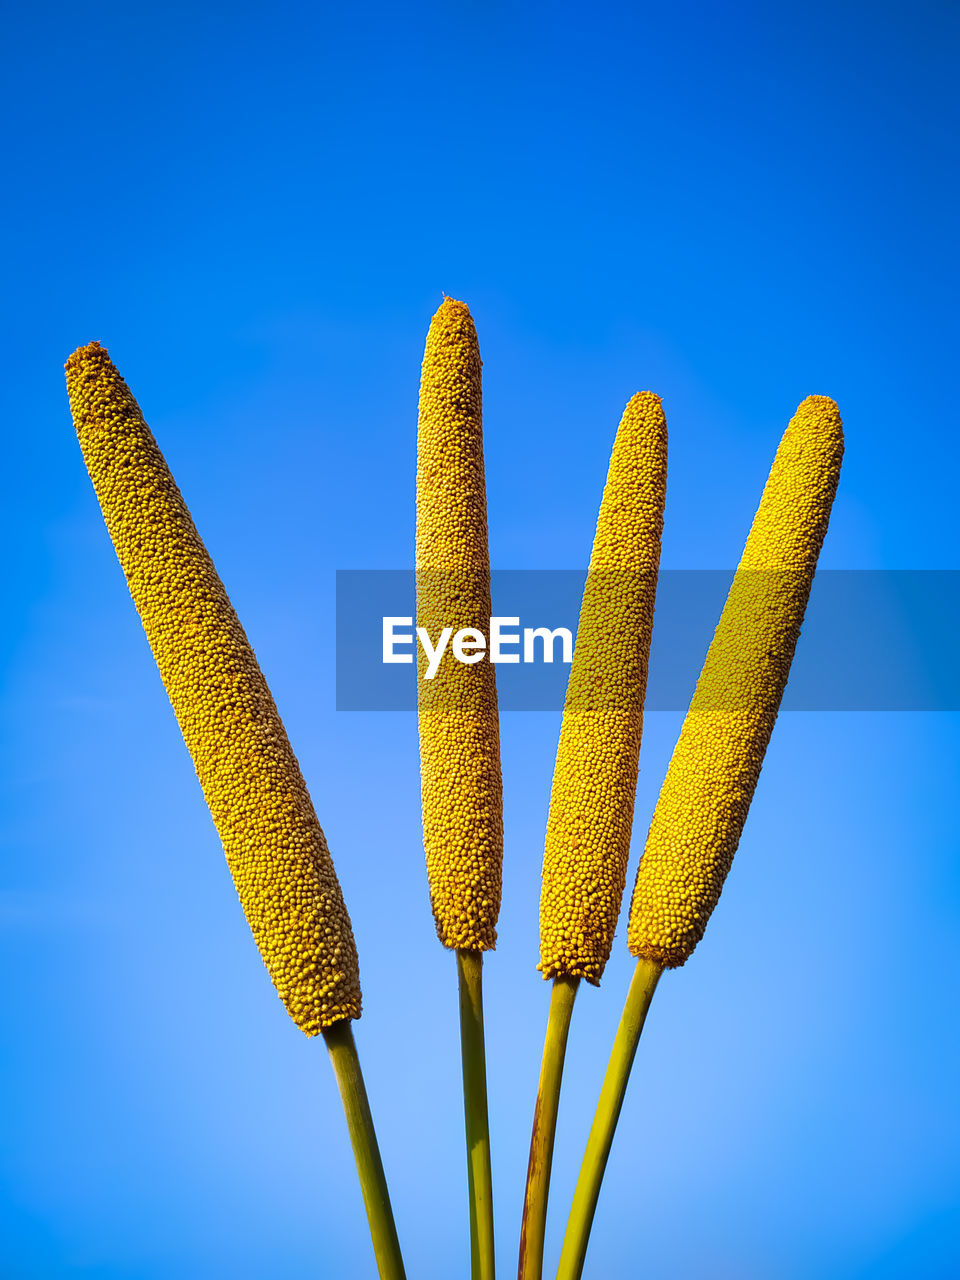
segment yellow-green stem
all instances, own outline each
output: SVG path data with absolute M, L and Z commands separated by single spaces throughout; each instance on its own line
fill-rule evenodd
M 650 1003 L 662 970 L 651 961 L 639 959 L 636 967 L 615 1039 L 575 1190 L 557 1274 L 557 1280 L 580 1280 L 601 1184 L 639 1039 Z
M 365 1206 L 379 1274 L 382 1280 L 405 1280 L 404 1268 L 385 1177 L 350 1020 L 345 1018 L 322 1030 L 336 1078 L 345 1114 Z
M 559 977 L 554 980 L 550 1003 L 532 1131 L 520 1241 L 518 1280 L 541 1280 L 548 1196 L 560 1092 L 568 1031 L 579 979 L 568 977 Z
M 482 994 L 482 952 L 458 949 L 456 953 L 459 989 L 464 1105 L 470 1210 L 471 1258 L 472 1280 L 495 1280 L 492 1185 L 487 1100 Z

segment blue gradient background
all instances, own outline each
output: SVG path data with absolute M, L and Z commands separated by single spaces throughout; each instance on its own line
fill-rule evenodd
M 647 386 L 663 394 L 672 436 L 664 566 L 729 569 L 735 563 L 782 427 L 805 394 L 834 395 L 846 420 L 848 456 L 822 564 L 834 568 L 956 568 L 957 6 L 946 3 L 630 4 L 116 4 L 47 3 L 10 9 L 4 23 L 4 426 L 3 818 L 0 1274 L 19 1280 L 70 1275 L 128 1280 L 372 1276 L 372 1260 L 341 1113 L 322 1044 L 304 1039 L 287 1018 L 261 965 L 86 477 L 67 414 L 61 364 L 77 344 L 102 339 L 141 401 L 260 656 L 326 828 L 357 933 L 366 999 L 358 1036 L 411 1278 L 464 1276 L 467 1232 L 454 963 L 433 937 L 420 842 L 415 718 L 334 712 L 333 598 L 336 568 L 404 568 L 412 556 L 417 378 L 426 326 L 444 290 L 473 307 L 483 350 L 492 559 L 503 568 L 572 568 L 586 563 L 615 423 L 629 394 Z M 596 1220 L 586 1276 L 729 1280 L 886 1280 L 960 1275 L 957 983 L 960 897 L 954 794 L 960 745 L 957 714 L 791 714 L 781 717 L 725 898 L 691 964 L 664 979 L 648 1022 Z M 500 946 L 485 968 L 500 1271 L 511 1275 L 548 989 L 536 975 L 539 865 L 558 714 L 504 716 L 506 847 Z M 560 1120 L 548 1245 L 549 1275 L 631 962 L 619 936 L 601 990 L 584 990 L 575 1013 Z M 638 792 L 636 859 L 681 714 L 648 716 Z

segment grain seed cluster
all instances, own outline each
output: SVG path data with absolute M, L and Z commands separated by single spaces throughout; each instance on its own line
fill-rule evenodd
M 559 740 L 546 834 L 540 910 L 541 971 L 546 979 L 570 975 L 598 984 L 609 957 L 624 890 L 631 838 L 666 489 L 667 429 L 660 398 L 649 392 L 635 395 L 624 410 L 613 448 L 585 585 Z
M 308 1036 L 341 1019 L 360 1017 L 361 996 L 355 940 L 325 839 L 273 700 L 250 645 L 162 455 L 128 387 L 98 342 L 76 350 L 66 364 L 68 391 L 79 441 L 107 526 L 218 831 L 242 906 L 268 971 L 292 1019 Z
M 494 948 L 501 895 L 503 836 L 499 727 L 495 671 L 486 652 L 481 661 L 465 665 L 446 655 L 431 680 L 424 680 L 427 658 L 418 649 L 418 686 L 423 832 L 431 902 L 440 942 L 451 948 L 479 951 Z M 474 322 L 466 305 L 447 297 L 431 321 L 422 367 L 418 437 L 416 542 L 417 622 L 435 641 L 443 628 L 471 629 L 488 636 L 491 611 L 490 580 L 482 428 L 481 360 Z
M 836 404 L 828 397 L 812 396 L 803 401 L 782 438 L 736 574 L 661 789 L 636 879 L 627 938 L 632 953 L 667 967 L 681 966 L 691 955 L 718 900 L 742 832 L 785 687 L 838 482 L 843 452 L 843 428 Z

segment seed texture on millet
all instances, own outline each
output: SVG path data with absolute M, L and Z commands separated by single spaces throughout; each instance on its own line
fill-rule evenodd
M 494 948 L 501 897 L 503 834 L 499 727 L 495 672 L 486 651 L 477 663 L 460 663 L 448 648 L 433 679 L 425 681 L 426 657 L 418 644 L 418 699 L 424 844 L 431 901 L 439 939 L 446 947 L 480 951 Z M 447 297 L 430 322 L 422 368 L 419 407 L 416 531 L 417 625 L 436 643 L 442 628 L 472 628 L 488 639 L 491 599 L 482 427 L 481 362 L 474 322 L 466 304 Z
M 799 407 L 781 441 L 737 571 L 686 716 L 657 803 L 636 880 L 629 921 L 628 944 L 633 954 L 667 967 L 681 966 L 691 955 L 718 900 L 742 832 L 786 684 L 838 482 L 843 452 L 843 430 L 836 404 L 828 397 L 810 396 Z
M 256 658 L 171 474 L 131 392 L 100 344 L 92 343 L 75 351 L 66 363 L 67 387 L 79 442 L 104 518 L 218 831 L 243 909 L 268 971 L 291 1018 L 309 1036 L 342 1019 L 360 1017 L 361 995 L 355 941 L 331 858 L 297 762 Z
M 584 591 L 557 752 L 545 844 L 540 912 L 540 969 L 545 978 L 580 977 L 598 985 L 610 953 L 624 889 L 631 838 L 666 490 L 667 428 L 659 397 L 648 392 L 635 395 L 625 409 L 613 448 Z

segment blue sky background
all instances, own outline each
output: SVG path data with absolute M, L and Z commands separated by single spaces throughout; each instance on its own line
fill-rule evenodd
M 78 344 L 103 340 L 140 401 L 263 663 L 331 844 L 357 934 L 366 1002 L 358 1037 L 411 1278 L 466 1275 L 467 1228 L 454 964 L 435 939 L 423 873 L 414 715 L 334 712 L 334 570 L 406 567 L 413 554 L 416 393 L 424 335 L 443 290 L 470 303 L 482 341 L 492 560 L 505 569 L 585 566 L 616 421 L 630 393 L 647 387 L 662 393 L 672 436 L 664 566 L 729 569 L 736 561 L 781 430 L 805 394 L 835 396 L 847 424 L 847 459 L 822 564 L 840 569 L 959 568 L 956 544 L 957 6 L 948 3 L 630 4 L 114 4 L 93 7 L 48 2 L 9 10 L 4 39 L 4 353 L 6 624 L 3 629 L 3 810 L 0 1275 L 17 1280 L 73 1275 L 122 1280 L 271 1280 L 282 1275 L 370 1276 L 374 1269 L 342 1117 L 322 1043 L 303 1039 L 276 998 L 240 912 L 214 831 L 95 503 L 68 416 L 61 364 Z M 940 1280 L 960 1273 L 957 985 L 960 895 L 954 795 L 960 746 L 957 714 L 790 713 L 780 719 L 728 889 L 693 960 L 661 983 L 647 1026 L 599 1207 L 586 1276 L 669 1275 L 677 1280 Z M 506 846 L 500 945 L 485 967 L 499 1267 L 511 1275 L 548 990 L 535 971 L 540 856 L 559 715 L 504 715 Z M 573 1023 L 557 1145 L 547 1264 L 555 1260 L 587 1128 L 632 966 L 621 931 L 601 989 L 581 992 Z M 648 715 L 638 789 L 635 860 L 682 717 Z

